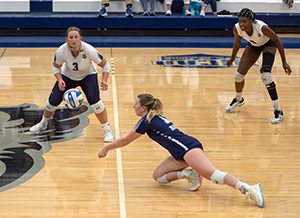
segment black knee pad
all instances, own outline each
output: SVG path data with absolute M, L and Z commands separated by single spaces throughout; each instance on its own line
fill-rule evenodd
M 267 89 L 270 97 L 272 101 L 277 100 L 278 100 L 278 97 L 276 88 L 276 84 L 273 82 L 267 85 L 266 86 Z
M 276 84 L 273 82 L 267 85 L 266 86 L 267 90 L 272 90 L 276 88 Z
M 262 66 L 260 70 L 261 73 L 267 72 L 271 72 L 274 61 L 274 54 L 268 52 L 264 52 L 266 53 L 263 53 L 263 61 Z

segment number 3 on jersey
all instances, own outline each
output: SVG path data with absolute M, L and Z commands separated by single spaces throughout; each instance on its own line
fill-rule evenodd
M 78 63 L 74 62 L 76 63 L 73 63 L 73 71 L 78 71 Z

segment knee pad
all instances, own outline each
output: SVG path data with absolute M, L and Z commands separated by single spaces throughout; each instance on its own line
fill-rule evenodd
M 219 171 L 221 170 L 216 170 L 211 176 L 211 181 L 217 184 L 224 184 L 224 179 L 227 173 L 223 172 Z
M 190 0 L 183 0 L 184 4 L 190 4 Z
M 45 109 L 50 112 L 51 112 L 55 111 L 57 107 L 50 104 L 48 100 L 45 105 Z
M 167 4 L 171 5 L 173 0 L 166 0 L 166 4 L 169 5 Z
M 243 75 L 238 72 L 236 72 L 234 76 L 235 82 L 239 83 L 243 82 L 245 75 Z
M 95 113 L 97 114 L 103 112 L 105 108 L 104 104 L 100 101 L 102 100 L 99 100 L 98 102 L 92 105 L 91 106 Z
M 265 72 L 261 73 L 261 79 L 264 85 L 266 86 L 272 83 L 274 83 L 274 82 L 273 80 L 270 72 Z
M 163 175 L 163 176 L 156 179 L 156 183 L 157 182 L 161 184 L 171 183 L 166 179 L 166 174 Z

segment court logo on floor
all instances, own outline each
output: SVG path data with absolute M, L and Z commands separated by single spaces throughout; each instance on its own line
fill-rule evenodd
M 158 61 L 152 61 L 152 65 L 157 65 L 165 67 L 177 67 L 198 68 L 227 68 L 226 62 L 230 59 L 230 56 L 215 55 L 205 54 L 192 54 L 190 55 L 176 55 L 164 56 L 160 56 Z M 240 57 L 236 57 L 235 61 L 233 62 L 232 67 L 237 67 L 239 63 L 240 59 Z M 259 66 L 258 62 L 257 64 L 256 62 L 255 66 Z
M 48 128 L 37 135 L 32 134 L 29 130 L 30 127 L 40 121 L 44 110 L 35 105 L 26 103 L 17 106 L 5 107 L 0 107 L 0 192 L 13 188 L 29 180 L 41 170 L 45 166 L 44 154 L 51 150 L 51 144 L 54 143 L 70 140 L 81 136 L 84 128 L 89 124 L 89 120 L 87 116 L 93 112 L 93 111 L 86 102 L 77 110 L 72 110 L 65 108 L 58 108 L 53 116 L 49 121 Z

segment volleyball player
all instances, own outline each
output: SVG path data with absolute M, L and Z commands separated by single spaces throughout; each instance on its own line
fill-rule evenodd
M 283 119 L 283 112 L 280 107 L 275 83 L 272 78 L 271 73 L 277 48 L 280 54 L 283 68 L 286 74 L 290 75 L 292 71 L 286 61 L 284 49 L 283 45 L 280 39 L 269 26 L 262 21 L 255 19 L 255 15 L 252 10 L 245 8 L 240 11 L 238 16 L 239 18 L 238 23 L 235 24 L 233 31 L 235 37 L 231 57 L 227 62 L 227 66 L 230 67 L 235 59 L 237 53 L 241 45 L 241 39 L 243 38 L 248 41 L 248 43 L 243 53 L 236 73 L 234 77 L 236 94 L 232 101 L 225 109 L 228 113 L 234 111 L 238 106 L 240 107 L 244 105 L 245 101 L 242 95 L 245 82 L 245 77 L 248 71 L 258 59 L 262 52 L 262 65 L 260 69 L 261 79 L 267 90 L 272 101 L 274 110 L 274 117 L 271 122 L 273 124 L 281 123 Z
M 48 121 L 54 113 L 57 107 L 61 102 L 65 91 L 71 88 L 81 87 L 97 118 L 103 127 L 104 133 L 104 142 L 110 142 L 114 140 L 114 135 L 109 126 L 106 109 L 100 98 L 97 69 L 95 63 L 102 68 L 102 79 L 100 83 L 100 90 L 105 92 L 108 88 L 107 80 L 109 76 L 110 66 L 107 60 L 94 47 L 87 43 L 82 41 L 81 30 L 76 27 L 69 27 L 66 32 L 66 42 L 58 48 L 55 54 L 52 68 L 53 73 L 57 80 L 53 88 L 48 100 L 45 105 L 44 112 L 42 119 L 39 123 L 31 127 L 30 131 L 35 134 L 39 134 L 43 130 L 47 130 Z
M 134 108 L 136 115 L 142 117 L 137 123 L 131 132 L 113 142 L 102 147 L 98 153 L 98 157 L 101 158 L 105 157 L 110 150 L 122 147 L 130 143 L 146 133 L 150 138 L 158 143 L 163 147 L 168 150 L 171 155 L 167 158 L 154 170 L 153 175 L 154 180 L 161 184 L 166 184 L 176 180 L 184 178 L 191 182 L 190 191 L 195 191 L 200 188 L 202 181 L 202 176 L 207 179 L 212 181 L 217 184 L 224 184 L 237 189 L 249 199 L 252 199 L 256 204 L 262 208 L 264 207 L 264 200 L 261 186 L 259 183 L 253 186 L 251 186 L 228 173 L 223 172 L 217 169 L 210 161 L 203 152 L 202 144 L 195 138 L 185 134 L 177 129 L 175 125 L 163 115 L 163 105 L 160 100 L 149 94 L 139 94 L 135 101 Z M 193 169 L 188 169 L 189 166 Z

